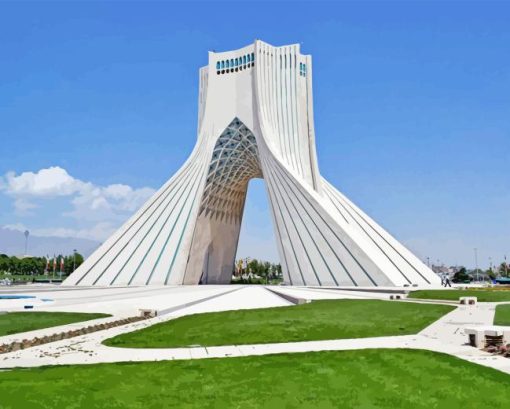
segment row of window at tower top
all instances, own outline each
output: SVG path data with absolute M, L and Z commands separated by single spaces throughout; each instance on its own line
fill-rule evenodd
M 237 71 L 244 68 L 254 67 L 255 55 L 256 54 L 252 53 L 233 59 L 228 59 L 220 61 L 216 63 L 217 74 L 222 74 L 226 72 L 232 72 Z
M 216 66 L 217 74 L 222 74 L 232 72 L 236 72 L 243 69 L 249 68 L 254 66 L 255 58 L 255 53 L 250 53 L 252 54 L 247 54 L 241 57 L 217 61 Z M 300 62 L 300 76 L 305 77 L 307 72 L 306 64 Z

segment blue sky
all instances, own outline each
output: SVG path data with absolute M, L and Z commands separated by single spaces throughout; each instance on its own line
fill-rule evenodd
M 272 3 L 74 2 L 0 2 L 0 226 L 32 230 L 33 234 L 71 236 L 101 240 L 179 168 L 190 152 L 196 140 L 198 68 L 207 63 L 207 51 L 236 49 L 259 38 L 275 45 L 302 42 L 302 52 L 313 54 L 316 137 L 320 168 L 324 176 L 424 260 L 474 265 L 473 248 L 478 248 L 479 264 L 487 267 L 490 258 L 500 261 L 510 250 L 510 2 L 380 2 Z M 239 252 L 241 256 L 278 259 L 262 181 L 253 181 L 250 188 Z M 50 187 L 47 179 L 59 182 Z

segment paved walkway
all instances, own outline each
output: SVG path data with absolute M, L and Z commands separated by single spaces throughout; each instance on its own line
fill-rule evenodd
M 467 337 L 463 331 L 466 326 L 492 325 L 496 303 L 484 303 L 473 306 L 460 306 L 431 325 L 415 335 L 284 343 L 211 347 L 152 349 L 113 348 L 102 345 L 103 340 L 117 335 L 146 327 L 153 324 L 186 315 L 203 312 L 228 310 L 233 304 L 238 308 L 257 308 L 263 306 L 279 306 L 290 305 L 289 301 L 283 299 L 262 287 L 242 287 L 234 292 L 231 286 L 228 290 L 224 288 L 215 298 L 209 293 L 203 295 L 202 303 L 199 299 L 194 305 L 173 308 L 167 315 L 160 317 L 52 343 L 7 354 L 0 355 L 0 368 L 35 367 L 44 365 L 87 364 L 106 362 L 179 360 L 233 357 L 282 353 L 293 353 L 319 351 L 350 350 L 373 348 L 399 348 L 422 349 L 449 354 L 465 360 L 496 369 L 510 374 L 510 359 L 492 355 L 466 345 Z M 308 292 L 313 293 L 313 298 L 317 299 L 321 290 L 286 289 L 272 288 L 301 298 Z M 339 291 L 333 290 L 338 294 L 337 298 L 343 298 Z M 329 291 L 327 298 L 332 297 Z

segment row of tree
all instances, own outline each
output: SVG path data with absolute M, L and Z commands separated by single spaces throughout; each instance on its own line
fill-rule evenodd
M 8 256 L 4 254 L 0 254 L 0 273 L 7 273 L 15 275 L 32 275 L 53 274 L 54 271 L 59 274 L 61 267 L 61 262 L 63 259 L 63 268 L 62 273 L 66 275 L 72 274 L 73 270 L 83 263 L 84 259 L 82 255 L 78 253 L 69 255 L 59 255 L 55 257 L 29 257 L 19 258 L 15 256 Z M 54 270 L 54 260 L 56 260 L 56 265 Z
M 234 271 L 234 277 L 241 277 L 246 275 L 257 276 L 269 280 L 277 279 L 282 277 L 282 270 L 280 264 L 273 263 L 266 261 L 260 261 L 256 259 L 241 259 L 236 263 L 236 267 Z
M 510 267 L 506 261 L 502 262 L 499 266 L 493 267 L 491 266 L 486 272 L 491 278 L 502 277 L 510 277 Z
M 510 277 L 510 266 L 506 262 L 502 262 L 498 267 L 492 268 L 492 267 L 485 271 L 481 269 L 475 270 L 468 272 L 465 267 L 461 267 L 454 275 L 453 280 L 455 282 L 465 282 L 482 277 L 488 277 L 491 279 L 495 279 L 499 277 Z

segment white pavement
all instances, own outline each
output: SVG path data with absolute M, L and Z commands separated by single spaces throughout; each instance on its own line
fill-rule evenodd
M 112 287 L 108 288 L 94 287 L 87 288 L 79 287 L 44 286 L 24 286 L 16 288 L 0 289 L 0 295 L 26 295 L 35 296 L 36 300 L 43 299 L 51 299 L 51 302 L 35 305 L 32 299 L 20 300 L 0 300 L 0 311 L 22 311 L 25 305 L 34 305 L 34 311 L 102 312 L 119 317 L 139 315 L 139 309 L 150 309 L 163 310 L 175 307 L 211 296 L 217 295 L 234 290 L 235 286 L 177 286 L 125 287 Z
M 110 294 L 106 291 L 93 302 L 94 296 L 99 289 L 91 289 L 74 300 L 64 288 L 60 298 L 51 293 L 56 303 L 50 310 L 68 310 L 71 306 L 81 311 L 85 310 L 98 312 L 105 311 L 95 309 L 109 304 L 110 311 L 122 315 L 135 310 L 141 305 L 158 305 L 168 312 L 155 318 L 6 354 L 0 355 L 0 368 L 35 367 L 44 365 L 87 364 L 106 362 L 178 360 L 193 359 L 233 357 L 253 355 L 376 348 L 402 348 L 421 349 L 445 353 L 472 362 L 497 369 L 510 374 L 510 359 L 492 355 L 466 345 L 467 337 L 462 330 L 473 325 L 492 325 L 496 303 L 480 303 L 475 306 L 460 306 L 431 325 L 415 335 L 268 344 L 156 349 L 152 348 L 115 348 L 101 345 L 105 339 L 185 315 L 215 311 L 284 306 L 292 304 L 261 286 L 203 286 L 199 287 L 169 287 L 150 290 L 118 289 Z M 274 290 L 299 298 L 317 299 L 366 298 L 389 298 L 387 293 L 361 293 L 349 291 L 283 287 L 270 287 Z M 122 290 L 125 297 L 137 295 L 136 301 L 128 308 L 120 295 Z M 37 331 L 43 336 L 57 332 L 55 328 Z M 28 332 L 9 339 L 29 338 Z M 0 344 L 6 341 L 7 337 L 0 337 Z M 147 298 L 154 298 L 151 303 Z M 64 326 L 65 331 L 71 326 Z M 87 304 L 80 301 L 89 300 Z M 79 327 L 80 323 L 72 325 Z
M 311 300 L 334 299 L 383 299 L 387 300 L 389 297 L 389 293 L 381 293 L 357 291 L 328 289 L 326 288 L 322 289 L 314 287 L 292 287 L 283 286 L 279 287 L 268 287 L 280 293 Z

